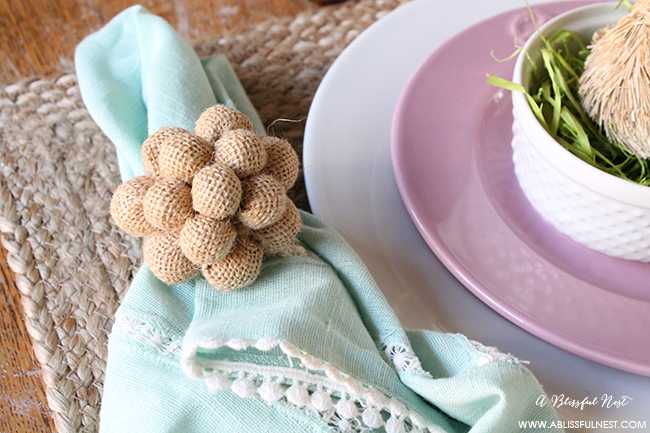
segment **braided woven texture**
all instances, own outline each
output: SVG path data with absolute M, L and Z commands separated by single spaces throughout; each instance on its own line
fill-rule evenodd
M 16 282 L 22 296 L 25 319 L 41 368 L 50 409 L 59 432 L 94 432 L 98 430 L 99 410 L 104 373 L 107 337 L 112 325 L 112 317 L 142 257 L 139 241 L 116 227 L 109 218 L 111 194 L 120 182 L 113 146 L 90 118 L 80 98 L 75 76 L 66 74 L 51 79 L 25 80 L 0 89 L 0 230 L 9 265 L 16 274 Z M 205 56 L 220 52 L 226 53 L 265 123 L 269 126 L 276 118 L 301 119 L 305 117 L 318 83 L 333 60 L 349 42 L 365 28 L 406 0 L 361 0 L 286 19 L 274 19 L 238 35 L 202 43 L 196 46 L 200 55 Z M 266 247 L 272 250 L 275 242 L 293 234 L 296 229 L 295 212 L 291 207 L 266 235 Z M 276 122 L 270 129 L 273 134 L 289 138 L 300 153 L 303 123 Z M 300 207 L 307 207 L 301 175 L 290 194 Z M 261 257 L 261 251 L 242 247 L 242 255 Z M 295 168 L 290 165 L 277 168 L 292 177 Z M 214 242 L 228 242 L 215 234 Z M 155 143 L 151 143 L 152 155 L 157 153 Z M 197 159 L 201 158 L 200 144 L 196 150 Z M 139 194 L 136 188 L 125 193 Z M 216 131 L 205 131 L 211 137 Z

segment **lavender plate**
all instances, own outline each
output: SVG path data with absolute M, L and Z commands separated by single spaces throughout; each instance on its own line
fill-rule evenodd
M 511 145 L 511 95 L 486 85 L 485 78 L 487 72 L 510 78 L 514 62 L 496 63 L 489 53 L 506 56 L 513 51 L 513 32 L 522 42 L 533 28 L 519 9 L 476 24 L 448 41 L 429 57 L 404 89 L 394 115 L 391 147 L 394 170 L 402 198 L 419 232 L 436 255 L 465 286 L 494 310 L 531 333 L 561 348 L 603 364 L 650 377 L 650 265 L 611 258 L 583 247 L 556 231 L 536 214 L 523 195 L 513 174 Z M 536 7 L 539 20 L 552 16 L 553 5 Z M 565 3 L 567 9 L 585 3 Z

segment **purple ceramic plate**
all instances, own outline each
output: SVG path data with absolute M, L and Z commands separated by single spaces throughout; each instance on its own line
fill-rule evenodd
M 583 247 L 556 231 L 536 214 L 523 195 L 514 176 L 510 143 L 512 119 L 510 95 L 486 84 L 485 75 L 491 72 L 510 79 L 514 62 L 497 63 L 489 53 L 505 57 L 513 51 L 513 34 L 523 42 L 533 28 L 519 10 L 497 16 L 472 27 L 453 38 L 433 53 L 407 85 L 395 112 L 392 136 L 392 158 L 399 189 L 406 206 L 421 235 L 442 262 L 473 293 L 506 318 L 544 340 L 589 359 L 630 372 L 650 376 L 650 265 L 611 258 Z M 539 19 L 545 19 L 586 2 L 568 2 L 535 7 Z

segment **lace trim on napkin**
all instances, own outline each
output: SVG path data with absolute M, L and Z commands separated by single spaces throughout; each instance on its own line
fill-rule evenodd
M 317 416 L 338 432 L 347 433 L 364 433 L 383 427 L 387 433 L 444 433 L 440 427 L 427 422 L 417 413 L 409 409 L 405 404 L 375 388 L 360 381 L 330 364 L 307 353 L 290 343 L 282 340 L 268 339 L 253 340 L 233 339 L 227 340 L 209 339 L 184 350 L 181 356 L 181 364 L 189 376 L 203 379 L 209 390 L 214 392 L 229 389 L 241 398 L 259 398 L 268 403 L 283 402 Z M 224 348 L 238 351 L 253 349 L 263 352 L 279 349 L 286 356 L 293 367 L 272 367 L 243 362 L 213 360 L 197 362 L 198 350 L 214 350 Z
M 391 344 L 382 344 L 382 350 L 399 373 L 406 373 L 422 375 L 430 377 L 430 374 L 425 370 L 422 367 L 419 359 L 411 347 L 400 343 L 395 343 Z
M 467 340 L 473 347 L 476 350 L 481 354 L 478 364 L 480 367 L 496 361 L 500 361 L 518 365 L 531 363 L 528 361 L 519 359 L 510 353 L 503 353 L 498 348 L 484 345 L 478 341 L 467 339 Z
M 328 363 L 311 355 L 286 341 L 271 339 L 250 340 L 238 339 L 221 340 L 209 339 L 183 351 L 180 339 L 171 338 L 151 324 L 128 316 L 119 316 L 113 326 L 136 340 L 153 347 L 165 355 L 180 356 L 183 369 L 191 377 L 202 379 L 210 392 L 229 390 L 241 398 L 258 398 L 267 403 L 283 402 L 318 417 L 337 432 L 346 433 L 364 433 L 383 427 L 387 433 L 440 433 L 444 431 L 439 427 L 428 423 L 417 413 L 398 400 L 369 385 L 365 384 Z M 253 349 L 263 352 L 279 349 L 288 359 L 291 367 L 265 366 L 251 363 L 220 360 L 211 360 L 202 366 L 197 360 L 197 351 L 202 350 L 214 350 L 224 348 L 239 351 Z M 384 344 L 382 349 L 398 371 L 420 374 L 429 374 L 421 368 L 420 360 L 410 347 L 400 344 Z M 526 362 L 475 341 L 467 340 L 482 355 L 479 366 L 498 361 L 519 364 Z

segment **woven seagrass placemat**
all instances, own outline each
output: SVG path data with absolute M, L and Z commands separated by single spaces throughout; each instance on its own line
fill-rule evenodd
M 54 78 L 25 80 L 0 89 L 0 234 L 23 301 L 26 323 L 43 376 L 49 406 L 59 432 L 92 432 L 98 430 L 99 410 L 107 351 L 106 346 L 113 315 L 140 261 L 140 244 L 122 233 L 110 222 L 108 209 L 111 193 L 120 181 L 113 146 L 91 119 L 82 102 L 74 74 L 64 74 Z M 277 119 L 304 120 L 316 88 L 325 72 L 342 49 L 364 29 L 405 0 L 362 0 L 299 15 L 294 18 L 270 20 L 240 34 L 196 45 L 198 53 L 204 56 L 220 52 L 227 54 L 262 118 L 275 134 L 290 138 L 300 152 L 304 122 L 272 122 Z M 293 196 L 302 208 L 307 204 L 303 183 L 299 180 Z

